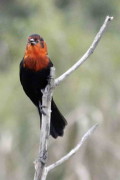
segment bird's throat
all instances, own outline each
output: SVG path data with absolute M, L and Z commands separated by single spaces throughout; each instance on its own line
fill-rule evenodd
M 49 63 L 49 56 L 48 58 L 46 51 L 45 53 L 44 49 L 40 49 L 39 47 L 35 46 L 27 46 L 24 57 L 23 63 L 24 67 L 30 69 L 34 71 L 39 71 L 47 67 Z

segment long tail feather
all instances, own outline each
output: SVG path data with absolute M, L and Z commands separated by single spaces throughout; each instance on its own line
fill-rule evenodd
M 59 136 L 63 136 L 64 132 L 64 129 L 67 124 L 67 121 L 66 120 L 60 112 L 56 105 L 54 101 L 52 99 L 51 108 L 52 110 L 51 115 L 51 119 L 50 134 L 55 138 L 57 138 Z
M 59 136 L 63 136 L 64 132 L 64 129 L 67 124 L 67 122 L 63 115 L 61 114 L 54 101 L 52 99 L 51 106 L 51 111 L 52 109 L 51 116 L 50 130 L 50 134 L 53 138 L 57 138 Z M 39 107 L 38 109 L 40 116 L 40 120 L 41 118 L 41 112 Z

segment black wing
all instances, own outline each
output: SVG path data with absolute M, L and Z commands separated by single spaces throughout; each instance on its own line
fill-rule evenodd
M 40 100 L 41 103 L 42 95 L 41 90 L 44 89 L 48 82 L 48 80 L 50 72 L 50 67 L 54 66 L 53 65 L 51 61 L 49 63 L 47 67 L 41 70 L 36 72 L 32 70 L 28 69 L 23 66 L 23 59 L 20 64 L 20 81 L 26 94 L 37 107 Z

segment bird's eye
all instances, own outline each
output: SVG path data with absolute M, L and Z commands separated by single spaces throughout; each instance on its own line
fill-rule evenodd
M 38 43 L 40 41 L 37 39 L 35 39 L 35 42 Z

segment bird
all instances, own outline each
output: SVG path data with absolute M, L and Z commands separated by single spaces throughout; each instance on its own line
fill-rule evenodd
M 20 77 L 20 81 L 22 86 L 25 93 L 30 99 L 37 108 L 39 113 L 40 119 L 40 125 L 42 122 L 42 112 L 44 115 L 44 111 L 42 105 L 42 91 L 46 86 L 48 84 L 48 80 L 50 75 L 50 68 L 54 66 L 48 55 L 47 45 L 43 38 L 38 34 L 33 34 L 28 37 L 25 52 L 22 60 L 20 63 L 20 74 L 19 72 Z M 67 125 L 67 121 L 66 120 L 59 110 L 52 97 L 51 106 L 51 110 L 50 129 L 50 134 L 53 138 L 57 138 L 59 136 L 63 136 L 65 127 Z

